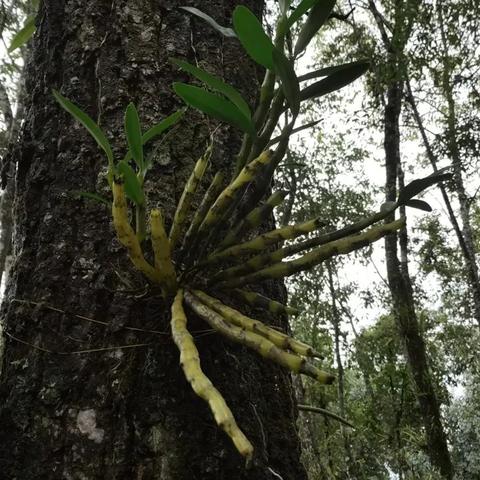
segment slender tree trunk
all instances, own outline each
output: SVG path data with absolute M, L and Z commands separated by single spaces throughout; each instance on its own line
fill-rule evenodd
M 397 235 L 390 235 L 386 237 L 385 246 L 388 279 L 393 301 L 395 318 L 400 334 L 405 346 L 409 367 L 416 389 L 416 395 L 419 405 L 425 429 L 428 453 L 432 464 L 437 467 L 443 476 L 448 479 L 453 478 L 453 471 L 446 440 L 441 420 L 440 409 L 429 370 L 425 345 L 420 331 L 416 314 L 411 282 L 406 265 L 406 231 L 401 233 L 402 253 L 402 263 L 398 258 Z M 385 109 L 385 120 L 384 143 L 386 163 L 386 201 L 395 201 L 396 195 L 397 178 L 400 162 L 400 141 L 399 120 L 401 111 L 402 93 L 402 82 L 395 81 L 389 87 L 387 93 L 387 101 Z
M 455 214 L 449 197 L 446 189 L 441 183 L 439 186 L 448 214 L 451 223 L 456 235 L 464 261 L 465 268 L 468 280 L 471 290 L 473 309 L 473 314 L 476 321 L 480 326 L 480 282 L 473 244 L 473 238 L 468 215 L 467 218 L 467 231 L 471 234 L 468 242 L 466 239 Z M 422 120 L 420 116 L 414 96 L 408 78 L 406 84 L 406 98 L 410 105 L 428 157 L 434 171 L 438 171 L 438 160 L 431 146 Z M 456 182 L 460 179 L 461 187 L 464 191 L 461 170 L 456 176 Z
M 337 300 L 333 278 L 333 268 L 331 262 L 327 263 L 328 282 L 331 300 L 332 316 L 332 322 L 334 330 L 335 359 L 337 366 L 337 385 L 339 413 L 342 418 L 346 418 L 345 399 L 345 374 L 341 352 L 341 346 L 340 313 L 338 310 Z M 340 427 L 343 439 L 346 456 L 346 462 L 345 467 L 346 478 L 358 478 L 358 474 L 356 471 L 356 464 L 351 445 L 349 433 L 342 423 Z
M 149 126 L 181 106 L 169 91 L 173 79 L 182 77 L 167 60 L 174 55 L 199 63 L 229 80 L 247 95 L 256 80 L 256 71 L 234 39 L 222 39 L 217 32 L 178 9 L 178 1 L 159 2 L 115 0 L 44 0 L 40 6 L 32 57 L 26 69 L 27 119 L 13 157 L 18 163 L 16 181 L 14 251 L 15 256 L 3 309 L 7 339 L 0 395 L 0 470 L 2 478 L 40 479 L 160 479 L 164 480 L 211 479 L 306 479 L 300 462 L 291 380 L 284 371 L 215 336 L 195 334 L 204 369 L 230 405 L 240 425 L 256 447 L 253 468 L 246 472 L 241 458 L 215 423 L 206 404 L 192 393 L 179 366 L 179 355 L 168 333 L 169 310 L 161 299 L 154 296 L 139 297 L 128 292 L 142 286 L 143 280 L 133 274 L 125 253 L 115 240 L 108 220 L 110 212 L 99 204 L 76 199 L 72 191 L 95 191 L 107 196 L 104 159 L 91 138 L 54 101 L 50 91 L 55 87 L 95 118 L 113 142 L 117 158 L 126 150 L 123 139 L 123 113 L 129 101 L 136 102 L 144 126 Z M 211 132 L 200 115 L 189 111 L 187 119 L 156 154 L 148 193 L 150 202 L 158 202 L 170 221 L 185 181 Z M 212 168 L 231 170 L 239 143 L 238 135 L 223 126 L 218 132 Z M 237 0 L 207 0 L 194 5 L 227 25 Z M 242 1 L 259 15 L 263 2 Z M 191 321 L 190 329 L 196 333 L 206 328 L 200 321 Z M 71 352 L 103 347 L 111 349 L 75 354 Z M 126 325 L 161 333 L 126 330 Z M 107 322 L 107 326 L 87 321 L 87 317 Z M 272 284 L 270 295 L 280 291 L 278 284 Z
M 462 171 L 463 167 L 461 155 L 457 140 L 457 120 L 455 100 L 453 95 L 452 74 L 451 62 L 449 58 L 449 49 L 445 31 L 445 27 L 441 2 L 436 2 L 436 6 L 441 38 L 442 48 L 441 58 L 442 60 L 442 90 L 447 106 L 446 112 L 447 132 L 447 146 L 453 167 L 453 178 L 460 209 L 460 216 L 462 223 L 462 234 L 464 246 L 464 256 L 472 289 L 473 307 L 475 318 L 480 327 L 480 284 L 478 268 L 474 243 L 474 235 L 470 220 L 470 209 L 471 201 L 468 196 L 464 183 Z

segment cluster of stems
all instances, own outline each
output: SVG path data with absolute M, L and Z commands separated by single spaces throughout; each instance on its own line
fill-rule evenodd
M 187 380 L 196 394 L 207 402 L 217 423 L 231 439 L 238 451 L 250 464 L 254 448 L 238 426 L 232 413 L 221 394 L 201 370 L 200 360 L 193 338 L 188 330 L 185 306 L 217 332 L 229 340 L 251 349 L 263 357 L 297 374 L 303 374 L 327 386 L 335 380 L 333 375 L 318 368 L 314 362 L 322 356 L 310 346 L 284 333 L 225 304 L 213 295 L 223 294 L 239 299 L 241 303 L 252 308 L 265 310 L 272 314 L 294 314 L 294 309 L 249 289 L 261 281 L 280 278 L 309 269 L 334 256 L 361 248 L 402 227 L 404 219 L 366 229 L 392 211 L 395 207 L 337 231 L 322 233 L 304 241 L 282 245 L 287 241 L 291 242 L 299 236 L 311 234 L 326 225 L 318 218 L 296 225 L 290 225 L 260 234 L 254 234 L 286 196 L 287 192 L 275 192 L 265 201 L 242 213 L 240 201 L 246 189 L 254 184 L 263 191 L 267 191 L 270 180 L 270 172 L 277 153 L 266 150 L 247 163 L 227 185 L 223 187 L 223 174 L 216 173 L 194 213 L 192 205 L 198 188 L 208 167 L 211 150 L 211 145 L 197 162 L 184 188 L 168 236 L 160 209 L 150 211 L 150 233 L 151 251 L 142 251 L 142 239 L 130 224 L 124 189 L 120 180 L 114 178 L 112 212 L 114 225 L 120 243 L 125 246 L 132 262 L 151 282 L 160 288 L 164 297 L 172 300 L 171 332 L 180 353 L 180 363 Z M 216 241 L 216 234 L 231 216 L 236 218 L 237 226 L 223 232 L 222 240 Z M 282 261 L 295 254 L 295 259 Z

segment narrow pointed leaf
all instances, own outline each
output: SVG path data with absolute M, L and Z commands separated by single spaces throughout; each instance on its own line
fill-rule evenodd
M 367 71 L 369 67 L 369 62 L 355 62 L 351 64 L 348 64 L 342 69 L 335 72 L 323 79 L 307 87 L 300 92 L 301 101 L 314 98 L 320 97 L 332 92 L 340 89 L 353 82 Z
M 439 170 L 433 174 L 423 178 L 414 180 L 410 183 L 404 187 L 400 193 L 397 201 L 400 205 L 404 204 L 415 196 L 429 187 L 433 185 L 442 181 L 449 180 L 453 174 L 444 172 L 451 167 L 446 167 L 440 170 Z
M 292 112 L 295 116 L 298 115 L 300 107 L 300 91 L 299 82 L 294 70 L 293 64 L 286 57 L 283 52 L 276 48 L 274 48 L 272 52 L 272 57 L 275 71 L 280 78 L 283 91 Z
M 103 197 L 95 193 L 89 192 L 77 191 L 73 191 L 75 192 L 71 192 L 77 197 L 81 197 L 101 203 L 106 204 L 104 205 L 110 206 L 112 202 Z
M 410 199 L 409 201 L 405 202 L 405 205 L 414 208 L 430 212 L 432 211 L 432 207 L 426 202 L 422 200 L 416 199 Z
M 177 59 L 170 59 L 174 64 L 191 74 L 203 82 L 209 87 L 221 93 L 231 101 L 243 114 L 247 119 L 251 119 L 251 112 L 249 106 L 237 90 L 232 86 L 227 84 L 217 76 L 211 74 L 184 61 Z
M 53 95 L 61 106 L 86 128 L 97 143 L 105 152 L 110 164 L 113 165 L 113 153 L 110 145 L 105 135 L 98 125 L 84 112 L 74 104 L 55 90 L 53 90 Z
M 180 118 L 184 115 L 186 108 L 185 108 L 173 113 L 157 124 L 152 127 L 148 130 L 142 136 L 142 144 L 144 145 L 151 140 L 156 137 L 162 134 L 166 130 L 178 122 Z M 132 157 L 131 151 L 129 150 L 124 158 L 124 161 L 128 162 Z M 148 169 L 147 165 L 148 161 L 145 161 L 145 168 Z
M 311 7 L 322 0 L 302 0 L 292 13 L 288 19 L 287 24 L 288 29 L 301 18 Z
M 142 141 L 144 145 L 149 141 L 155 137 L 160 135 L 166 130 L 178 122 L 185 112 L 186 110 L 182 109 L 170 115 L 160 122 L 152 127 L 144 133 L 142 137 Z
M 211 93 L 201 88 L 178 82 L 173 84 L 174 91 L 189 105 L 215 118 L 230 124 L 252 135 L 256 134 L 252 122 L 247 119 L 233 103 L 217 95 Z
M 260 22 L 254 14 L 246 6 L 238 6 L 234 9 L 233 18 L 234 28 L 239 39 L 249 56 L 258 63 L 268 69 L 273 70 L 272 52 L 274 47 L 269 37 L 264 31 Z
M 290 132 L 288 133 L 287 131 L 289 137 L 293 136 L 293 135 L 309 128 L 311 128 L 315 126 L 320 123 L 323 119 L 319 119 L 305 124 L 295 128 Z M 271 139 L 267 145 L 269 148 L 284 139 L 285 133 L 282 135 L 280 135 Z
M 322 77 L 329 76 L 334 73 L 345 70 L 347 71 L 351 68 L 357 65 L 362 65 L 370 63 L 366 60 L 360 60 L 358 61 L 350 62 L 343 64 L 323 68 L 313 71 L 307 73 L 298 77 L 299 81 L 302 82 L 310 79 Z
M 131 199 L 135 204 L 140 205 L 144 204 L 144 194 L 141 186 L 136 174 L 135 173 L 128 163 L 122 160 L 118 164 L 118 171 L 122 174 L 124 181 L 124 187 L 127 197 Z
M 27 19 L 22 29 L 17 32 L 14 36 L 8 49 L 8 53 L 10 53 L 26 44 L 34 34 L 36 28 L 35 25 L 35 21 L 36 15 L 30 15 Z
M 207 22 L 211 26 L 218 31 L 223 35 L 227 37 L 236 38 L 235 32 L 230 28 L 221 26 L 211 17 L 197 8 L 184 6 L 178 8 L 180 8 L 188 12 L 193 14 Z
M 141 128 L 138 113 L 134 104 L 130 103 L 126 109 L 125 118 L 125 131 L 127 140 L 131 154 L 135 162 L 142 172 L 144 164 L 143 153 L 143 146 Z
M 318 31 L 325 23 L 329 17 L 335 5 L 336 1 L 334 0 L 322 0 L 315 4 L 311 10 L 305 23 L 299 34 L 294 51 L 295 56 L 304 50 Z

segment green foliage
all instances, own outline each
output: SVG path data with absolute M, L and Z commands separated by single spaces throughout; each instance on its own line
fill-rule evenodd
M 250 108 L 247 103 L 236 89 L 222 81 L 221 79 L 205 71 L 179 59 L 171 59 L 172 62 L 183 70 L 193 75 L 212 89 L 217 91 L 223 95 L 234 104 L 243 115 L 249 120 L 251 119 L 251 115 Z
M 103 149 L 107 157 L 110 169 L 113 173 L 113 165 L 114 159 L 112 150 L 109 142 L 101 128 L 84 112 L 69 100 L 61 95 L 60 93 L 53 89 L 53 94 L 58 103 L 78 121 L 84 126 L 95 140 L 99 146 L 99 147 Z
M 282 88 L 291 110 L 294 116 L 298 115 L 300 108 L 300 88 L 298 79 L 296 75 L 291 61 L 289 61 L 281 51 L 277 49 L 273 49 L 272 55 L 273 63 L 275 71 L 281 79 Z
M 316 82 L 303 89 L 300 93 L 301 101 L 320 97 L 344 87 L 351 83 L 364 74 L 368 69 L 370 65 L 369 62 L 361 61 L 363 62 L 354 62 L 325 70 L 321 73 L 326 75 L 326 78 Z
M 217 95 L 208 92 L 204 89 L 176 81 L 173 85 L 174 91 L 189 105 L 196 108 L 214 118 L 224 121 L 249 134 L 254 135 L 252 122 L 230 101 Z
M 105 205 L 110 206 L 110 201 L 103 197 L 95 193 L 78 191 L 76 192 L 72 192 L 75 196 L 88 199 Z
M 8 49 L 9 54 L 13 51 L 26 45 L 27 43 L 32 37 L 35 32 L 36 28 L 35 23 L 36 15 L 32 15 L 27 18 L 25 23 L 23 27 L 15 34 Z
M 308 45 L 314 36 L 325 23 L 329 17 L 335 5 L 336 0 L 320 0 L 311 9 L 307 19 L 298 36 L 294 51 L 295 56 L 302 52 Z
M 117 168 L 119 172 L 123 177 L 125 184 L 125 192 L 128 197 L 137 205 L 143 205 L 145 198 L 143 190 L 138 178 L 135 172 L 129 164 L 123 160 L 118 163 Z
M 144 165 L 143 146 L 140 122 L 137 111 L 134 104 L 130 103 L 127 107 L 125 115 L 125 132 L 130 152 L 140 171 L 144 170 Z
M 245 6 L 237 6 L 234 11 L 233 16 L 233 24 L 238 37 L 242 45 L 250 57 L 258 63 L 266 68 L 271 70 L 274 68 L 272 56 L 274 45 L 263 29 L 261 24 L 255 15 Z
M 302 0 L 295 9 L 289 17 L 287 23 L 287 27 L 290 28 L 309 10 L 317 3 L 321 2 L 323 0 Z

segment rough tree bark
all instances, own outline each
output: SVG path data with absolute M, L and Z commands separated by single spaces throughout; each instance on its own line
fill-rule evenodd
M 56 88 L 83 108 L 104 127 L 119 157 L 125 149 L 122 132 L 123 113 L 129 101 L 137 103 L 144 126 L 149 126 L 181 105 L 169 90 L 173 79 L 180 76 L 167 61 L 169 56 L 178 56 L 203 65 L 231 81 L 248 96 L 260 78 L 236 41 L 223 39 L 213 30 L 178 9 L 178 2 L 153 0 L 44 0 L 40 6 L 32 56 L 26 70 L 26 121 L 13 156 L 18 163 L 15 204 L 14 261 L 3 310 L 7 338 L 0 389 L 0 465 L 1 478 L 44 479 L 248 479 L 305 480 L 294 421 L 296 415 L 290 378 L 284 371 L 213 335 L 196 336 L 204 369 L 230 405 L 240 425 L 256 447 L 253 469 L 245 472 L 243 462 L 223 432 L 216 427 L 207 405 L 193 394 L 179 366 L 178 353 L 168 333 L 160 334 L 127 330 L 125 326 L 168 332 L 169 313 L 161 299 L 136 296 L 130 292 L 143 283 L 132 272 L 124 251 L 114 239 L 107 208 L 74 197 L 71 191 L 96 191 L 105 194 L 105 162 L 90 136 L 54 103 L 50 89 Z M 171 220 L 186 177 L 205 145 L 210 129 L 201 116 L 189 111 L 187 119 L 157 152 L 148 194 L 151 201 L 155 199 Z M 239 143 L 238 135 L 223 126 L 218 132 L 212 170 L 232 168 Z M 227 25 L 237 0 L 205 0 L 194 5 Z M 249 0 L 241 2 L 260 15 L 263 3 Z M 102 347 L 116 347 L 109 350 L 75 354 L 69 352 Z M 73 315 L 95 318 L 108 324 L 91 323 Z M 191 321 L 193 331 L 205 330 L 203 323 Z M 121 348 L 132 344 L 148 344 L 138 348 Z M 271 290 L 282 293 L 281 287 L 272 283 Z

